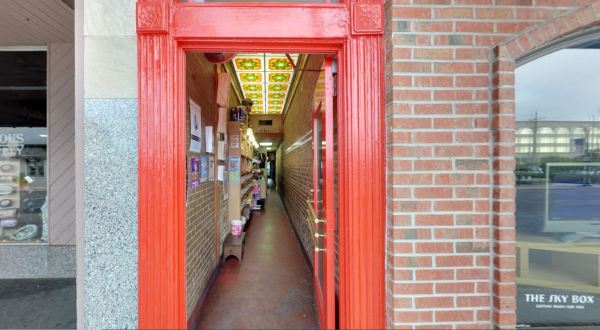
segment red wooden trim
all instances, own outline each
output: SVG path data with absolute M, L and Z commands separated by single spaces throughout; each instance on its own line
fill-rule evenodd
M 148 329 L 169 328 L 182 328 L 186 326 L 185 309 L 185 135 L 185 112 L 183 111 L 185 78 L 183 52 L 177 52 L 172 38 L 166 34 L 142 34 L 138 35 L 139 131 L 138 217 L 138 246 L 139 272 L 138 297 L 139 327 Z M 177 81 L 174 78 L 177 71 Z
M 385 128 L 384 105 L 383 41 L 380 36 L 363 35 L 349 38 L 339 59 L 339 79 L 340 93 L 339 98 L 338 125 L 339 145 L 338 150 L 339 222 L 339 266 L 340 328 L 385 328 L 385 191 Z
M 174 10 L 173 31 L 175 38 L 192 38 L 206 34 L 212 38 L 245 38 L 256 39 L 260 38 L 303 39 L 337 39 L 342 40 L 348 35 L 348 11 L 346 6 L 342 4 L 331 5 L 313 4 L 266 4 L 257 3 L 253 4 L 220 5 L 220 6 L 201 4 L 179 6 Z
M 147 1 L 137 2 L 137 8 L 136 23 L 137 33 L 141 34 L 145 33 L 150 34 L 169 34 L 169 27 L 170 7 L 168 2 Z
M 336 322 L 335 315 L 335 237 L 336 209 L 334 195 L 335 167 L 334 158 L 334 109 L 333 105 L 334 95 L 334 87 L 332 67 L 333 61 L 331 57 L 327 57 L 324 64 L 325 74 L 325 110 L 324 114 L 325 118 L 324 122 L 325 140 L 325 159 L 323 160 L 325 165 L 324 182 L 324 209 L 326 222 L 325 225 L 325 255 L 324 284 L 324 318 L 321 323 L 321 327 L 328 329 L 335 329 Z

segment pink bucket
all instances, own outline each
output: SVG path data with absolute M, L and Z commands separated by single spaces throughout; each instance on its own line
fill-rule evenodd
M 241 235 L 243 227 L 242 222 L 241 220 L 232 220 L 231 223 L 231 231 L 232 235 Z

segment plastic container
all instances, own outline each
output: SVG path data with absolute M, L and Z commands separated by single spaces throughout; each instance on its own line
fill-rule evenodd
M 231 223 L 231 233 L 236 236 L 241 235 L 242 231 L 243 225 L 241 220 L 232 220 Z

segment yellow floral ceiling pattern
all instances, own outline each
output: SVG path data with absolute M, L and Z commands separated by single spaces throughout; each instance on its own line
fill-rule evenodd
M 291 81 L 294 73 L 292 64 L 284 54 L 256 53 L 258 54 L 238 54 L 233 60 L 238 80 L 242 88 L 245 97 L 253 100 L 252 114 L 282 114 L 285 103 L 288 96 Z M 289 55 L 296 64 L 298 59 L 298 54 Z

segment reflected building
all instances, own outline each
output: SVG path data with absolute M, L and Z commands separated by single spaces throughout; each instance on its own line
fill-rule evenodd
M 516 121 L 516 141 L 515 146 L 517 158 L 522 158 L 526 156 L 546 157 L 550 156 L 571 157 L 583 156 L 588 151 L 592 151 L 600 149 L 600 122 L 595 121 Z

